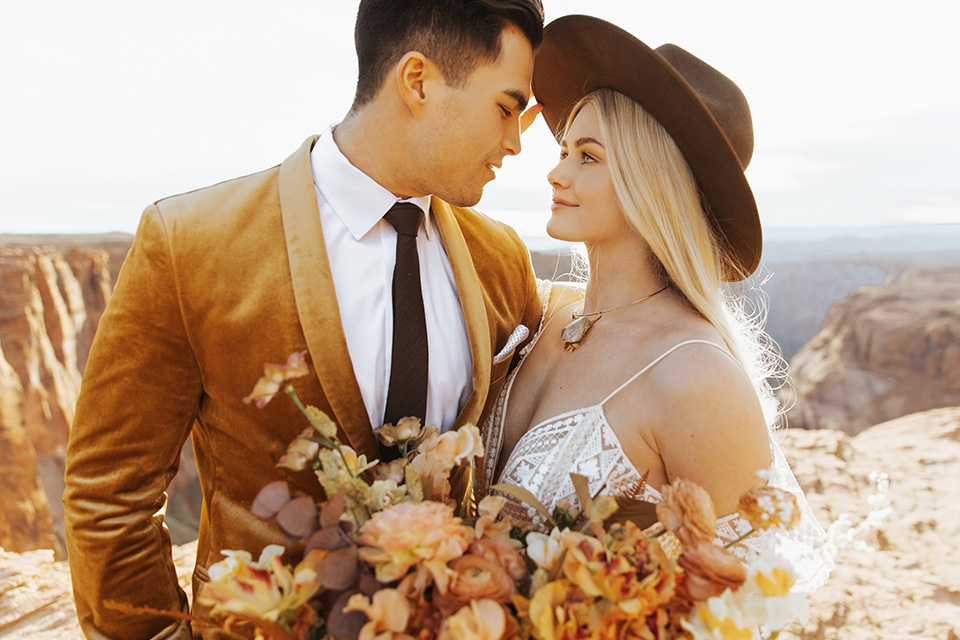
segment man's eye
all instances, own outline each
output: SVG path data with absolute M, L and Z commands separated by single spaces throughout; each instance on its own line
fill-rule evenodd
M 508 118 L 512 116 L 512 111 L 502 105 L 499 105 L 500 108 L 503 114 L 503 116 Z

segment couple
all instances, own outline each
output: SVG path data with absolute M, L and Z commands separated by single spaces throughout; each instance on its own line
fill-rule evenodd
M 176 579 L 163 517 L 165 490 L 177 470 L 181 447 L 191 434 L 204 496 L 193 593 L 223 549 L 259 550 L 281 540 L 277 530 L 248 514 L 252 499 L 263 485 L 278 478 L 309 494 L 318 491 L 314 475 L 274 466 L 304 425 L 292 403 L 272 403 L 261 411 L 240 402 L 264 364 L 305 348 L 317 377 L 297 385 L 302 399 L 334 417 L 342 440 L 372 459 L 382 455 L 371 428 L 413 414 L 446 430 L 490 416 L 488 446 L 489 475 L 529 485 L 547 501 L 562 497 L 564 474 L 577 469 L 611 488 L 648 468 L 651 491 L 675 475 L 692 479 L 708 488 L 721 514 L 770 462 L 770 442 L 754 383 L 762 377 L 753 344 L 720 295 L 721 279 L 740 280 L 757 266 L 761 242 L 756 210 L 742 171 L 753 145 L 749 113 L 736 86 L 676 46 L 653 52 L 614 26 L 589 18 L 563 18 L 544 31 L 540 0 L 361 0 L 355 34 L 360 72 L 354 103 L 346 117 L 272 169 L 157 202 L 146 210 L 91 350 L 67 454 L 65 513 L 72 577 L 81 626 L 89 638 L 190 638 L 190 625 L 155 616 L 120 613 L 103 606 L 109 599 L 164 610 L 190 607 Z M 560 163 L 549 175 L 556 196 L 549 231 L 558 238 L 586 243 L 592 267 L 586 290 L 538 287 L 525 246 L 514 231 L 471 210 L 505 156 L 520 152 L 520 117 L 531 97 L 531 81 L 550 127 L 565 127 Z M 540 330 L 522 366 L 517 366 L 525 330 Z M 582 445 L 558 447 L 563 430 L 582 432 Z M 576 454 L 560 466 L 546 458 L 555 453 Z M 563 477 L 545 484 L 530 468 Z

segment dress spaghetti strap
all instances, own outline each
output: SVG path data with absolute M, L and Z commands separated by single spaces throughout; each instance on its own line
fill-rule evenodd
M 717 349 L 727 356 L 736 361 L 727 349 L 711 341 L 700 339 L 692 339 L 677 344 L 672 347 L 660 355 L 623 383 L 599 403 L 599 407 L 603 405 L 640 376 L 676 350 L 686 345 L 699 343 L 711 346 Z

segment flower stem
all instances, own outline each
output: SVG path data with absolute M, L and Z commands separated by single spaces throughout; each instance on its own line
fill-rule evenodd
M 293 386 L 288 383 L 283 388 L 287 395 L 291 397 L 298 408 L 307 418 L 316 431 L 321 434 L 318 439 L 322 440 L 321 444 L 336 451 L 340 456 L 344 463 L 344 467 L 351 477 L 357 477 L 350 468 L 350 466 L 342 450 L 341 445 L 337 440 L 327 438 L 323 436 L 319 425 L 307 410 L 299 398 Z
M 661 530 L 648 536 L 648 539 L 655 539 L 660 537 L 666 534 L 668 530 L 664 529 L 661 529 Z
M 746 539 L 756 532 L 755 528 L 751 530 L 741 536 L 735 540 L 728 543 L 724 546 L 725 549 L 729 549 L 735 545 L 738 544 Z

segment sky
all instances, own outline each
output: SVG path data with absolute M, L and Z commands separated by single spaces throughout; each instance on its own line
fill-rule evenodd
M 306 137 L 341 119 L 351 104 L 357 70 L 352 35 L 357 0 L 330 0 L 171 0 L 163 4 L 110 0 L 4 0 L 0 5 L 0 51 L 3 97 L 0 103 L 0 233 L 134 232 L 144 206 L 160 198 L 273 166 L 292 153 Z M 960 88 L 955 69 L 960 60 L 960 4 L 954 0 L 809 0 L 802 2 L 687 0 L 544 0 L 548 21 L 569 13 L 587 13 L 615 22 L 651 46 L 674 42 L 717 68 L 739 85 L 751 104 L 757 146 L 747 176 L 753 188 L 765 227 L 865 227 L 909 223 L 960 223 Z M 523 153 L 507 160 L 479 205 L 487 213 L 507 220 L 527 236 L 542 235 L 552 192 L 544 177 L 557 161 L 557 147 L 541 119 L 523 137 Z

